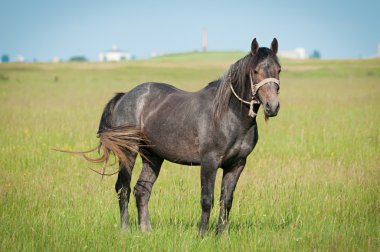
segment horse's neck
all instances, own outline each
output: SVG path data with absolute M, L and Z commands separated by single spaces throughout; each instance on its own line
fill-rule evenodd
M 243 125 L 252 126 L 250 125 L 256 124 L 256 117 L 253 117 L 249 116 L 249 112 L 250 106 L 247 104 L 245 104 L 240 101 L 232 94 L 230 98 L 229 105 L 229 110 L 230 110 L 238 117 L 242 124 Z M 253 110 L 257 115 L 260 105 L 260 104 L 254 104 Z M 244 97 L 243 99 L 247 101 L 251 101 L 250 97 Z M 250 89 L 249 92 L 251 92 Z

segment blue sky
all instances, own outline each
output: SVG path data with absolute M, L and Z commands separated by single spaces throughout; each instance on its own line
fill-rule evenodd
M 148 57 L 152 51 L 170 53 L 201 50 L 201 34 L 203 29 L 208 29 L 208 50 L 249 50 L 252 39 L 256 36 L 261 46 L 269 46 L 273 37 L 278 37 L 280 50 L 288 50 L 303 46 L 310 53 L 315 49 L 319 50 L 324 58 L 351 58 L 375 56 L 380 38 L 380 0 L 356 1 L 349 0 L 345 1 L 324 0 L 312 1 L 282 1 L 272 0 L 230 1 L 196 0 L 190 1 L 110 0 L 106 1 L 88 0 L 67 0 L 63 1 L 53 0 L 0 0 L 0 54 L 7 54 L 11 56 L 22 55 L 28 60 L 51 60 L 55 55 L 65 60 L 74 55 L 84 55 L 90 59 L 97 59 L 98 53 L 115 45 L 141 58 Z

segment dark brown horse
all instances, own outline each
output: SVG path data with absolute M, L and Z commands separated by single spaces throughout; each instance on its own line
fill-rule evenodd
M 127 93 L 119 93 L 106 105 L 101 119 L 98 133 L 100 140 L 99 148 L 103 151 L 103 155 L 98 159 L 90 161 L 107 163 L 110 153 L 114 153 L 119 159 L 120 165 L 115 189 L 118 193 L 122 228 L 128 228 L 128 205 L 131 191 L 130 184 L 132 171 L 137 154 L 141 154 L 143 164 L 142 171 L 134 189 L 138 211 L 138 219 L 141 229 L 145 231 L 152 230 L 149 219 L 148 204 L 152 188 L 159 174 L 164 159 L 178 164 L 201 165 L 201 204 L 202 212 L 199 232 L 202 236 L 208 228 L 209 219 L 214 200 L 214 187 L 217 169 L 222 167 L 223 173 L 220 201 L 220 215 L 218 225 L 218 233 L 225 229 L 232 204 L 234 188 L 245 165 L 247 157 L 253 150 L 258 140 L 258 133 L 256 115 L 261 104 L 266 118 L 278 115 L 279 107 L 278 95 L 279 87 L 279 76 L 281 69 L 277 56 L 278 44 L 274 38 L 270 48 L 260 47 L 254 38 L 250 53 L 232 65 L 221 78 L 208 84 L 205 88 L 196 92 L 186 92 L 167 84 L 150 82 L 139 85 Z

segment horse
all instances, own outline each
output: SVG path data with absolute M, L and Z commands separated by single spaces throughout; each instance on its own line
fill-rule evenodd
M 278 43 L 275 37 L 271 43 L 270 48 L 260 47 L 255 37 L 251 43 L 251 49 L 249 53 L 230 66 L 222 76 L 197 92 L 186 92 L 166 83 L 149 82 L 141 84 L 126 93 L 118 93 L 106 104 L 100 120 L 98 135 L 100 140 L 98 148 L 103 154 L 98 158 L 91 158 L 82 153 L 85 158 L 92 162 L 103 162 L 102 175 L 112 153 L 119 159 L 118 177 L 115 186 L 119 201 L 121 229 L 129 229 L 128 205 L 131 191 L 131 176 L 137 155 L 140 154 L 142 161 L 142 170 L 134 189 L 134 193 L 138 210 L 138 222 L 142 231 L 151 231 L 148 206 L 152 188 L 159 175 L 161 166 L 164 160 L 179 164 L 200 166 L 201 188 L 201 215 L 199 233 L 202 237 L 207 232 L 211 210 L 214 203 L 214 188 L 217 171 L 220 167 L 223 171 L 220 201 L 220 212 L 216 232 L 221 233 L 226 229 L 232 205 L 234 191 L 239 178 L 245 166 L 248 155 L 252 152 L 258 141 L 258 128 L 256 116 L 261 105 L 266 119 L 276 116 L 280 107 L 278 96 L 280 85 L 279 77 L 281 68 L 277 55 Z

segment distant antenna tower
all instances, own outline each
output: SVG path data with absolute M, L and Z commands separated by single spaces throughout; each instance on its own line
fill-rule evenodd
M 207 31 L 205 28 L 202 33 L 202 48 L 203 52 L 207 52 Z

